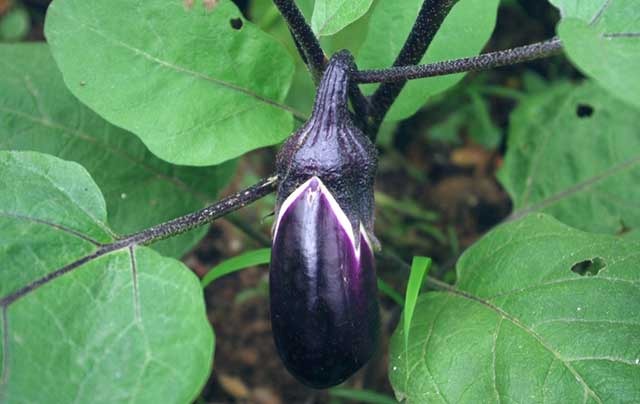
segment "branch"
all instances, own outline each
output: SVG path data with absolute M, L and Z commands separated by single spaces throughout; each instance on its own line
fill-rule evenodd
M 349 91 L 348 93 L 354 112 L 353 116 L 356 123 L 364 133 L 368 135 L 375 144 L 376 135 L 377 129 L 373 130 L 368 119 L 369 115 L 370 105 L 369 101 L 360 90 L 356 82 L 352 78 L 354 74 L 358 71 L 354 60 L 354 69 L 350 75 Z
M 419 63 L 447 15 L 457 0 L 425 0 L 419 12 L 416 20 L 404 44 L 393 65 L 394 66 L 401 66 L 414 65 Z M 406 83 L 406 80 L 401 80 L 391 83 L 384 83 L 377 89 L 371 98 L 371 107 L 370 114 L 372 118 L 372 126 L 375 132 L 376 132 L 384 117 Z
M 166 222 L 142 231 L 119 239 L 114 242 L 100 245 L 96 250 L 63 267 L 51 272 L 8 295 L 0 298 L 0 309 L 6 308 L 12 303 L 34 290 L 91 261 L 113 251 L 129 248 L 138 245 L 146 245 L 187 231 L 215 220 L 247 205 L 275 191 L 279 177 L 274 175 L 252 186 L 227 197 L 203 209 Z
M 312 74 L 315 82 L 318 83 L 324 71 L 327 60 L 318 40 L 310 27 L 306 22 L 302 13 L 293 0 L 272 0 L 282 15 L 290 29 L 298 50 L 303 60 L 307 65 Z
M 359 83 L 398 82 L 422 78 L 445 75 L 464 72 L 479 71 L 502 66 L 515 64 L 552 56 L 562 51 L 562 43 L 559 38 L 555 37 L 549 40 L 501 51 L 487 53 L 472 57 L 444 61 L 423 65 L 394 67 L 386 69 L 364 70 L 354 73 L 353 80 Z
M 186 232 L 195 228 L 213 221 L 245 206 L 275 191 L 278 183 L 278 177 L 273 175 L 243 190 L 229 196 L 215 203 L 195 212 L 188 214 L 139 232 L 122 238 L 114 243 L 119 249 L 123 246 L 142 245 L 150 244 L 157 241 Z
M 319 83 L 326 65 L 328 61 L 321 47 L 319 41 L 306 21 L 302 13 L 293 0 L 272 0 L 285 20 L 293 37 L 296 47 L 301 57 L 311 73 L 315 83 Z M 355 83 L 349 87 L 349 97 L 355 113 L 355 117 L 358 124 L 365 133 L 370 133 L 366 119 L 369 108 L 369 103 L 366 97 L 362 93 Z

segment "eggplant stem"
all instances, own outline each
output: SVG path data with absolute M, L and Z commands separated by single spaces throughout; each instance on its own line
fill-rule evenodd
M 327 64 L 328 60 L 320 44 L 318 39 L 309 25 L 306 21 L 302 13 L 293 0 L 273 0 L 288 26 L 299 54 L 311 73 L 314 81 L 317 86 L 321 79 Z M 354 112 L 354 118 L 359 127 L 373 139 L 376 137 L 372 132 L 371 128 L 367 125 L 370 107 L 368 99 L 362 93 L 356 83 L 352 83 L 349 88 L 349 96 Z
M 414 24 L 408 36 L 393 65 L 398 66 L 414 65 L 420 62 L 447 15 L 457 0 L 425 0 L 422 5 Z M 381 84 L 371 97 L 369 114 L 370 118 L 371 132 L 376 134 L 385 116 L 406 83 L 406 78 Z
M 352 80 L 359 83 L 396 82 L 466 72 L 480 71 L 498 67 L 520 63 L 556 55 L 562 51 L 562 43 L 559 38 L 555 37 L 551 39 L 514 48 L 482 54 L 481 55 L 426 64 L 410 66 L 401 66 L 384 69 L 362 70 L 355 72 L 352 76 Z

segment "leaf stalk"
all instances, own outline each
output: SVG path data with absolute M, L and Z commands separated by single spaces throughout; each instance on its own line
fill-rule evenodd
M 560 38 L 554 37 L 546 41 L 539 42 L 500 51 L 491 52 L 471 57 L 449 60 L 428 64 L 409 66 L 398 66 L 385 69 L 363 70 L 355 72 L 352 79 L 358 83 L 399 82 L 423 78 L 459 73 L 485 70 L 497 67 L 506 66 L 552 56 L 561 52 L 563 46 Z
M 422 5 L 414 24 L 406 40 L 395 61 L 393 66 L 403 66 L 414 65 L 420 62 L 440 27 L 457 0 L 425 0 Z M 399 80 L 391 82 L 383 82 L 371 97 L 369 114 L 371 118 L 371 125 L 373 133 L 377 133 L 378 129 L 384 118 L 406 83 L 406 79 L 399 78 Z

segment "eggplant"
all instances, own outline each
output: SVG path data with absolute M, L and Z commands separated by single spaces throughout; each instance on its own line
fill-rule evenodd
M 377 154 L 374 145 L 353 122 L 347 104 L 350 73 L 354 67 L 351 55 L 343 50 L 331 58 L 318 89 L 312 115 L 308 121 L 286 141 L 277 156 L 277 171 L 280 181 L 277 193 L 270 273 L 270 304 L 272 329 L 277 350 L 288 371 L 304 384 L 314 388 L 325 388 L 341 383 L 365 364 L 376 349 L 379 330 L 379 315 L 374 255 L 377 242 L 373 234 L 374 210 L 374 181 L 377 164 Z

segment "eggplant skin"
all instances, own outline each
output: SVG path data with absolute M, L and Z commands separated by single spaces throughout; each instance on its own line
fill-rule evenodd
M 294 191 L 281 207 L 275 227 L 270 274 L 271 321 L 276 347 L 286 367 L 299 381 L 313 388 L 326 388 L 341 383 L 359 369 L 371 356 L 377 345 L 379 322 L 376 281 L 373 252 L 363 229 L 360 234 L 354 234 L 348 218 L 319 178 L 313 177 Z

